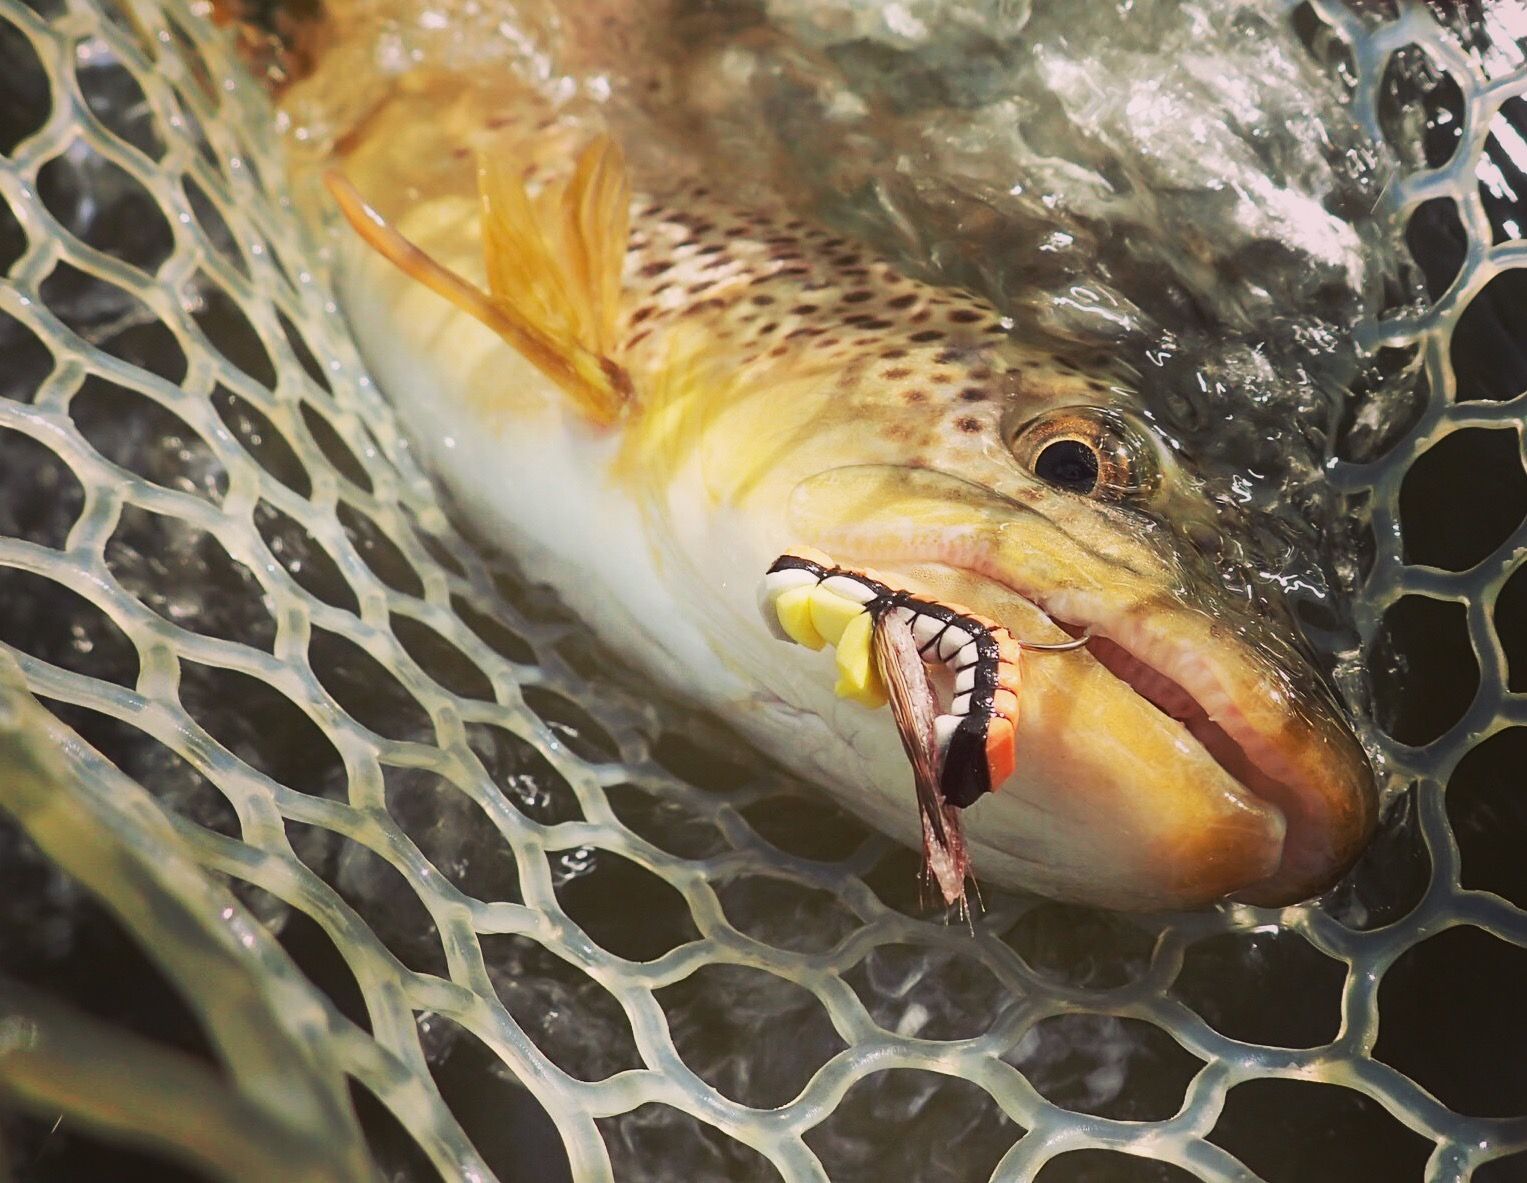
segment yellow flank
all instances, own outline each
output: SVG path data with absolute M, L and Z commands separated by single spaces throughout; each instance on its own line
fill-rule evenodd
M 849 621 L 837 643 L 836 662 L 839 676 L 834 689 L 839 697 L 851 700 L 874 710 L 886 704 L 887 697 L 872 651 L 874 620 L 869 612 L 859 605 L 858 614 Z
M 814 584 L 789 589 L 780 594 L 776 601 L 776 612 L 782 628 L 795 642 L 814 650 L 819 650 L 825 645 L 825 640 L 813 623 L 812 598 L 817 589 Z

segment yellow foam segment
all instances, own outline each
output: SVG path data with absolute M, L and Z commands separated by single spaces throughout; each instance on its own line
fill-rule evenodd
M 835 657 L 839 676 L 834 689 L 838 696 L 857 702 L 872 709 L 885 705 L 887 697 L 877 669 L 872 650 L 873 622 L 871 615 L 860 606 L 860 612 L 846 624 L 838 642 Z
M 864 604 L 836 594 L 818 585 L 812 591 L 810 602 L 811 619 L 816 631 L 829 643 L 836 645 L 850 622 L 857 616 L 865 614 Z
M 813 623 L 812 598 L 817 589 L 816 585 L 806 585 L 788 589 L 780 594 L 775 601 L 775 609 L 780 625 L 792 640 L 814 650 L 820 650 L 826 641 Z

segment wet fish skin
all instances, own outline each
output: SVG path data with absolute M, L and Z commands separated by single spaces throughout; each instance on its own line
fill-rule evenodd
M 1010 323 L 977 296 L 930 286 L 783 208 L 731 198 L 725 177 L 645 173 L 635 151 L 618 299 L 602 353 L 628 384 L 604 423 L 576 409 L 554 381 L 468 317 L 350 238 L 344 238 L 343 302 L 369 362 L 433 467 L 491 539 L 524 554 L 619 650 L 730 720 L 871 822 L 913 845 L 921 839 L 906 760 L 889 718 L 832 699 L 831 680 L 808 655 L 775 642 L 757 619 L 752 587 L 775 556 L 800 543 L 895 576 L 904 586 L 969 605 L 1035 642 L 1066 640 L 1057 619 L 1111 642 L 1116 669 L 1131 661 L 1196 700 L 1214 729 L 1240 744 L 1229 764 L 1087 652 L 1036 662 L 1025 685 L 1015 776 L 966 812 L 971 863 L 982 880 L 1122 909 L 1194 906 L 1231 894 L 1283 903 L 1325 888 L 1355 857 L 1375 823 L 1373 777 L 1348 725 L 1276 622 L 1253 616 L 1204 573 L 1184 535 L 1214 518 L 1200 492 L 1134 410 L 1130 394 L 1071 361 L 1017 343 Z M 605 131 L 601 115 L 557 109 L 519 85 L 428 74 L 405 81 L 331 162 L 432 258 L 478 285 L 487 284 L 476 161 L 507 161 L 532 193 L 557 192 L 583 147 Z M 1092 498 L 1052 486 L 1014 453 L 1015 438 L 1056 416 L 1068 416 L 1128 455 L 1146 477 L 1137 491 Z

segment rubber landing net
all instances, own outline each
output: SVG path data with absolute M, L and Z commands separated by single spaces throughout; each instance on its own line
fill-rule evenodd
M 0 1172 L 49 1179 L 49 1163 L 96 1164 L 94 1177 L 304 1179 L 1248 1180 L 1527 1178 L 1526 981 L 1527 537 L 1521 437 L 1527 373 L 1502 341 L 1520 337 L 1527 276 L 1508 160 L 1527 166 L 1520 6 L 1304 4 L 1296 10 L 1353 80 L 1356 112 L 1410 167 L 1386 197 L 1424 251 L 1431 306 L 1366 327 L 1373 345 L 1417 376 L 1415 415 L 1374 430 L 1332 479 L 1372 501 L 1375 540 L 1358 621 L 1365 645 L 1407 674 L 1383 753 L 1414 784 L 1348 886 L 1322 907 L 1140 921 L 999 896 L 969 931 L 918 911 L 911 856 L 766 769 L 731 767 L 682 733 L 705 726 L 606 679 L 591 641 L 526 582 L 489 565 L 452 529 L 345 336 L 320 256 L 288 215 L 270 112 L 215 31 L 180 4 L 0 0 L 0 809 L 5 951 L 0 954 Z

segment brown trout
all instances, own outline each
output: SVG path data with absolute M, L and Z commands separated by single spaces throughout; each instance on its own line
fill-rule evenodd
M 1122 388 L 1014 337 L 1012 324 L 976 295 L 929 285 L 765 196 L 766 185 L 645 149 L 631 130 L 519 80 L 420 70 L 396 79 L 320 162 L 353 230 L 339 231 L 341 300 L 368 363 L 433 471 L 488 538 L 521 557 L 633 665 L 709 709 L 874 826 L 951 863 L 934 871 L 947 900 L 958 898 L 967 860 L 983 882 L 1133 911 L 1201 905 L 1227 896 L 1274 905 L 1327 888 L 1356 857 L 1376 823 L 1374 776 L 1342 713 L 1281 625 L 1232 597 L 1195 556 L 1187 534 L 1215 527 L 1209 502 Z

